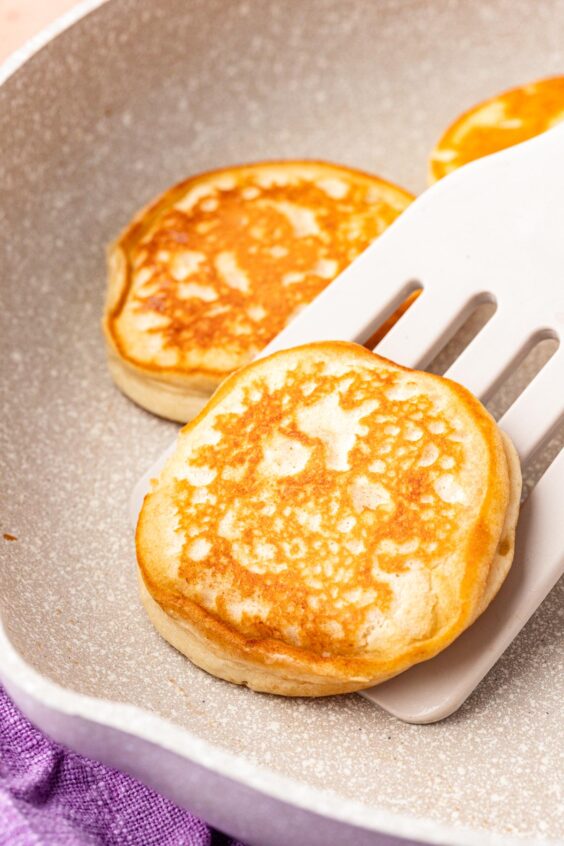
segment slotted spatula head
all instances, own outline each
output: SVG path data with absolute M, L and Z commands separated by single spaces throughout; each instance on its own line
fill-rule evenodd
M 496 313 L 445 374 L 461 383 L 486 402 L 531 344 L 543 337 L 561 337 L 564 327 L 564 127 L 558 127 L 531 141 L 467 166 L 429 189 L 348 269 L 263 351 L 263 355 L 312 340 L 345 339 L 363 343 L 415 286 L 422 286 L 422 294 L 376 348 L 378 353 L 410 367 L 425 368 L 480 301 L 496 302 Z M 513 567 L 496 600 L 474 625 L 442 654 L 363 694 L 398 717 L 411 722 L 429 722 L 443 718 L 458 708 L 505 650 L 564 571 L 564 456 L 562 452 L 547 470 L 521 511 Z M 550 437 L 564 412 L 564 352 L 561 346 L 498 423 L 514 441 L 524 466 Z
M 491 301 L 497 304 L 496 313 L 445 374 L 463 384 L 485 402 L 533 343 L 544 337 L 559 338 L 564 329 L 564 125 L 524 144 L 466 166 L 430 188 L 262 352 L 262 356 L 311 341 L 339 339 L 364 343 L 414 288 L 421 287 L 423 292 L 376 348 L 378 353 L 409 367 L 425 368 L 480 302 Z M 440 655 L 363 694 L 397 717 L 413 723 L 431 722 L 448 716 L 462 704 L 521 629 L 564 571 L 564 453 L 559 453 L 521 509 L 513 567 L 496 599 L 477 622 Z M 551 436 L 564 412 L 564 351 L 560 347 L 499 422 L 517 447 L 523 466 Z M 135 521 L 150 478 L 158 473 L 167 456 L 162 456 L 135 488 L 131 514 Z

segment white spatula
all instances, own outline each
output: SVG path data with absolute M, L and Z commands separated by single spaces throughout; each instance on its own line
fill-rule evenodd
M 424 291 L 377 347 L 378 353 L 410 367 L 424 368 L 481 301 L 496 301 L 496 313 L 445 374 L 463 384 L 484 401 L 489 398 L 533 341 L 564 334 L 564 125 L 526 143 L 465 166 L 428 190 L 263 351 L 262 355 L 311 341 L 337 339 L 364 343 L 415 287 L 422 286 Z M 497 598 L 473 626 L 442 654 L 363 694 L 400 719 L 415 723 L 434 722 L 456 711 L 506 649 L 564 571 L 564 451 L 559 454 L 537 484 L 521 511 L 514 564 Z M 564 351 L 561 346 L 499 422 L 515 443 L 524 466 L 550 437 L 564 412 Z M 167 456 L 162 456 L 135 488 L 131 513 L 135 522 L 149 479 L 158 473 Z

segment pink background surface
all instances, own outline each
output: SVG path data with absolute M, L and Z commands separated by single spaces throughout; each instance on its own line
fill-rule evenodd
M 76 0 L 0 0 L 0 62 L 58 16 L 76 4 Z

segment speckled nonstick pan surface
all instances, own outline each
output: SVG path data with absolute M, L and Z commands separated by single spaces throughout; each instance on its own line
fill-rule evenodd
M 554 0 L 332 2 L 327 0 L 276 2 L 212 0 L 110 0 L 48 43 L 0 87 L 0 268 L 2 292 L 2 531 L 18 537 L 1 543 L 0 605 L 5 633 L 1 642 L 0 674 L 12 695 L 40 726 L 73 747 L 128 770 L 247 842 L 258 845 L 391 843 L 393 835 L 434 843 L 558 842 L 564 831 L 561 803 L 563 678 L 562 583 L 555 589 L 507 653 L 460 711 L 444 723 L 420 727 L 402 724 L 356 695 L 317 701 L 287 700 L 254 694 L 200 673 L 161 640 L 139 608 L 127 507 L 132 485 L 173 437 L 176 427 L 139 410 L 114 388 L 107 373 L 99 325 L 105 282 L 104 248 L 138 207 L 176 180 L 206 168 L 262 158 L 323 157 L 374 171 L 416 192 L 424 188 L 427 152 L 446 124 L 463 109 L 494 91 L 564 69 L 564 3 Z

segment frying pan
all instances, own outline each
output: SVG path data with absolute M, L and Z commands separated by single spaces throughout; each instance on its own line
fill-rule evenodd
M 402 724 L 357 695 L 309 702 L 264 696 L 227 684 L 198 671 L 158 637 L 138 607 L 133 542 L 127 522 L 127 503 L 133 483 L 170 441 L 176 427 L 138 409 L 117 392 L 107 375 L 99 326 L 105 283 L 104 248 L 137 209 L 176 180 L 208 168 L 267 158 L 325 158 L 375 172 L 416 192 L 424 188 L 427 152 L 449 120 L 478 100 L 523 81 L 561 72 L 564 66 L 564 4 L 559 0 L 356 0 L 346 3 L 329 0 L 110 0 L 82 4 L 7 62 L 0 91 L 0 271 L 1 275 L 3 530 L 18 539 L 3 542 L 0 575 L 0 677 L 17 703 L 47 733 L 81 752 L 128 771 L 222 829 L 255 846 L 406 843 L 491 844 L 557 843 L 564 832 L 557 791 L 561 780 L 563 675 L 562 584 L 557 586 L 517 640 L 461 710 L 447 721 L 426 727 Z

